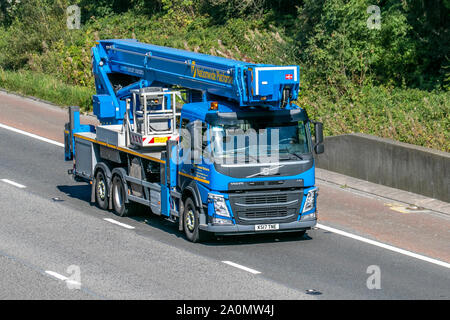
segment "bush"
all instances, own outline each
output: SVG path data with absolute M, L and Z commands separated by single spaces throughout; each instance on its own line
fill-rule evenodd
M 302 62 L 310 68 L 308 75 L 312 81 L 320 81 L 345 90 L 349 82 L 363 84 L 369 80 L 381 84 L 391 84 L 430 89 L 441 87 L 444 76 L 445 55 L 450 51 L 449 32 L 450 5 L 442 1 L 427 2 L 390 0 L 386 1 L 349 0 L 305 0 L 298 10 L 298 19 L 295 27 L 298 52 Z M 367 13 L 368 7 L 377 3 L 381 11 L 380 29 L 371 29 L 366 25 L 371 13 Z
M 66 25 L 65 9 L 68 3 L 64 0 L 55 1 L 49 0 L 29 0 L 24 2 L 17 10 L 15 18 L 4 35 L 2 54 L 2 66 L 3 68 L 16 70 L 22 68 L 28 63 L 31 53 L 42 53 L 46 51 L 57 41 L 63 38 L 67 30 Z
M 436 91 L 429 92 L 418 89 L 405 89 L 383 86 L 377 86 L 351 87 L 346 95 L 331 92 L 323 85 L 303 88 L 299 104 L 307 110 L 310 116 L 323 122 L 326 135 L 333 135 L 358 132 L 370 134 L 393 139 L 404 142 L 442 150 L 450 153 L 450 118 L 449 114 L 450 92 Z
M 80 6 L 82 14 L 82 28 L 78 30 L 67 30 L 65 11 L 69 0 L 24 0 L 7 7 L 4 2 L 0 2 L 0 70 L 0 86 L 45 99 L 62 105 L 77 104 L 87 110 L 91 108 L 91 96 L 94 92 L 94 81 L 91 71 L 90 50 L 96 40 L 114 38 L 136 38 L 143 42 L 200 52 L 249 62 L 273 64 L 299 64 L 301 68 L 301 90 L 299 104 L 307 109 L 311 116 L 324 122 L 326 133 L 330 135 L 354 132 L 363 132 L 448 151 L 450 147 L 449 92 L 441 88 L 450 86 L 448 47 L 448 8 L 442 0 L 433 7 L 416 1 L 314 0 L 248 0 L 238 1 L 208 0 L 83 0 L 69 1 Z M 380 30 L 367 28 L 367 7 L 374 3 L 380 4 L 382 17 Z

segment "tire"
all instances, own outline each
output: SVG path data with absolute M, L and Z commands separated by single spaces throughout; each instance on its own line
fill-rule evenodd
M 94 189 L 95 187 L 95 194 L 96 204 L 97 204 L 99 208 L 106 210 L 108 209 L 108 182 L 104 173 L 103 170 L 98 170 L 98 171 L 96 175 L 95 184 Z
M 188 240 L 195 243 L 204 240 L 203 232 L 199 228 L 199 213 L 197 209 L 193 200 L 189 196 L 185 201 L 184 205 L 183 220 L 183 227 L 186 236 Z
M 113 177 L 112 186 L 112 193 L 111 193 L 113 209 L 116 214 L 122 217 L 128 216 L 130 214 L 131 204 L 129 203 L 125 203 L 125 190 L 124 185 L 120 176 L 116 175 Z

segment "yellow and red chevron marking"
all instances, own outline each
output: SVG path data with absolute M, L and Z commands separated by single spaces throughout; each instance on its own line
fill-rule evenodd
M 166 136 L 162 137 L 154 137 L 150 139 L 147 143 L 147 144 L 160 143 L 164 143 L 168 141 L 171 137 L 172 136 Z M 145 143 L 147 138 L 143 138 L 142 141 L 142 143 Z

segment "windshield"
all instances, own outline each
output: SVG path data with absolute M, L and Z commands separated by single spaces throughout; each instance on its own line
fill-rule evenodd
M 210 127 L 211 146 L 215 160 L 221 160 L 225 163 L 263 163 L 284 161 L 291 160 L 303 160 L 303 155 L 311 153 L 307 124 L 302 121 L 297 122 L 275 123 L 254 119 L 255 120 L 248 119 L 244 120 L 236 120 L 235 123 L 223 125 L 215 125 Z

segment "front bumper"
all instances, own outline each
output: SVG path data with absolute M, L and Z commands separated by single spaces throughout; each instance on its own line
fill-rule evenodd
M 204 231 L 211 232 L 217 235 L 225 235 L 248 234 L 276 233 L 283 232 L 293 232 L 311 229 L 311 228 L 315 226 L 317 222 L 317 219 L 310 219 L 312 220 L 301 221 L 297 221 L 285 223 L 279 223 L 279 229 L 275 230 L 259 231 L 255 231 L 255 225 L 244 225 L 240 224 L 226 225 L 213 225 L 209 223 L 207 224 L 202 224 L 198 227 Z

